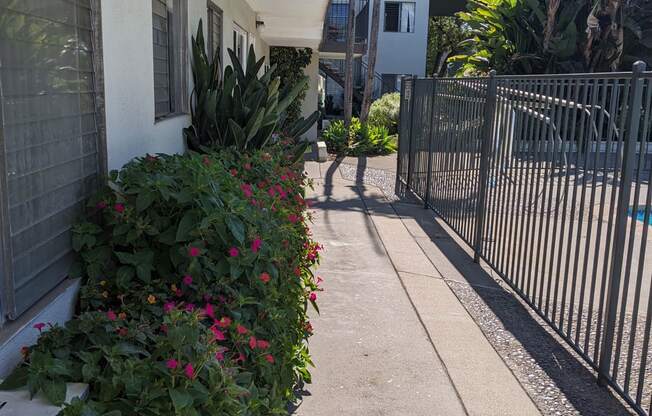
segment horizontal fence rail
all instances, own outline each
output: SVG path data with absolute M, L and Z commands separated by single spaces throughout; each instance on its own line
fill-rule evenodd
M 652 85 L 652 72 L 645 72 L 645 64 L 638 62 L 630 73 L 523 76 L 491 76 L 483 78 L 404 78 L 402 83 L 398 169 L 399 181 L 432 208 L 475 252 L 476 261 L 483 259 L 594 369 L 600 382 L 611 386 L 641 415 L 652 415 L 652 360 L 650 342 L 652 319 L 652 238 L 649 231 L 652 224 Z

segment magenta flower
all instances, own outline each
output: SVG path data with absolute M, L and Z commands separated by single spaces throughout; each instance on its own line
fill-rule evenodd
M 98 210 L 102 210 L 106 208 L 107 206 L 106 202 L 102 201 L 101 201 L 97 203 L 96 207 Z
M 227 328 L 231 325 L 232 321 L 231 318 L 224 316 L 219 321 L 215 321 L 215 324 L 220 327 L 223 328 Z
M 109 310 L 106 315 L 109 320 L 111 321 L 115 321 L 117 318 L 117 316 L 114 311 L 110 310 Z
M 276 193 L 275 189 L 272 187 L 270 187 L 268 191 L 269 196 L 271 197 L 275 197 Z
M 311 292 L 313 293 L 310 293 L 309 297 L 310 301 L 314 301 L 313 302 L 317 300 L 317 294 L 315 292 Z
M 212 331 L 214 338 L 215 341 L 222 341 L 226 340 L 226 338 L 225 334 L 214 325 L 215 326 L 210 327 L 211 332 Z
M 190 247 L 188 251 L 188 255 L 191 257 L 198 257 L 200 254 L 200 249 L 196 247 Z
M 192 379 L 193 379 L 195 375 L 193 365 L 190 363 L 189 363 L 185 366 L 184 371 L 184 372 L 187 378 Z
M 268 341 L 262 340 L 258 340 L 257 343 L 257 348 L 262 349 L 266 349 L 270 347 L 270 343 Z
M 230 257 L 237 257 L 239 255 L 239 251 L 238 248 L 234 247 L 232 247 L 229 249 L 229 253 Z
M 260 249 L 262 245 L 262 240 L 259 238 L 255 238 L 252 243 L 251 248 L 251 249 L 253 253 L 257 253 Z
M 276 361 L 275 360 L 274 357 L 270 354 L 269 354 L 265 355 L 266 362 L 267 361 L 272 364 Z
M 123 213 L 125 210 L 125 206 L 121 203 L 116 203 L 114 206 L 114 210 L 119 213 Z
M 251 336 L 249 340 L 249 345 L 251 349 L 255 349 L 257 345 L 257 339 L 253 336 Z
M 170 301 L 171 302 L 166 302 L 164 305 L 164 310 L 167 314 L 168 313 L 173 310 L 176 306 L 176 305 L 174 302 Z
M 179 367 L 179 362 L 176 360 L 174 359 L 170 359 L 166 361 L 166 365 L 168 369 L 173 370 Z
M 245 360 L 245 355 L 242 353 L 241 352 L 236 360 L 236 362 L 244 362 Z
M 40 332 L 42 332 L 42 330 L 45 326 L 45 323 L 37 323 L 32 327 L 38 330 Z
M 242 335 L 246 334 L 249 331 L 245 327 L 239 324 L 238 324 L 236 328 L 237 332 Z
M 209 317 L 214 319 L 215 317 L 214 309 L 212 305 L 209 303 L 207 303 L 204 309 L 204 314 Z
M 298 222 L 299 221 L 299 217 L 295 214 L 289 214 L 288 216 L 288 220 L 292 223 L 294 224 Z
M 253 196 L 253 192 L 252 187 L 250 184 L 245 184 L 247 183 L 243 184 L 240 187 L 243 192 L 245 196 L 245 197 L 250 198 Z
M 259 277 L 260 279 L 263 283 L 267 283 L 269 282 L 271 278 L 269 274 L 267 272 L 263 272 Z
M 288 180 L 288 176 L 286 175 L 281 175 L 281 178 L 280 176 L 281 181 L 285 181 Z
M 216 360 L 220 361 L 224 361 L 224 357 L 225 359 L 223 352 L 219 351 L 215 353 L 215 356 Z
M 184 284 L 189 286 L 190 285 L 193 283 L 193 278 L 189 275 L 185 275 L 183 278 L 183 282 Z
M 185 308 L 185 309 L 187 312 L 191 312 L 195 310 L 196 306 L 194 304 L 190 303 L 188 303 Z

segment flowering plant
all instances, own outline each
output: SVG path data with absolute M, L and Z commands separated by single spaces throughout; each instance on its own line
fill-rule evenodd
M 63 381 L 84 381 L 90 383 L 90 403 L 69 405 L 68 415 L 94 406 L 100 412 L 119 411 L 123 414 L 232 414 L 284 414 L 295 384 L 310 380 L 307 340 L 312 331 L 306 311 L 309 303 L 316 307 L 317 281 L 310 268 L 318 262 L 321 246 L 311 239 L 304 189 L 309 182 L 297 167 L 290 164 L 281 146 L 244 155 L 229 151 L 204 155 L 149 156 L 128 164 L 122 171 L 112 173 L 108 186 L 89 202 L 95 218 L 74 227 L 73 244 L 81 259 L 75 272 L 85 279 L 80 296 L 80 316 L 65 326 L 46 333 L 28 353 L 27 363 L 16 372 L 46 382 L 31 384 L 30 391 L 46 390 L 48 383 L 56 383 L 60 390 Z M 68 348 L 62 372 L 42 374 L 33 359 L 44 353 L 55 360 L 59 348 Z M 152 396 L 131 394 L 134 387 L 157 386 Z M 220 397 L 207 404 L 198 398 L 204 389 L 214 397 L 218 389 Z M 130 355 L 117 361 L 110 358 L 126 344 Z M 146 409 L 152 402 L 165 407 L 151 413 Z M 141 373 L 135 385 L 128 378 Z M 55 404 L 62 397 L 48 394 Z M 84 360 L 92 355 L 93 367 Z

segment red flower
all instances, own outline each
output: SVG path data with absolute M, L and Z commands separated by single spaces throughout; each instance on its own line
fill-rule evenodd
M 262 340 L 258 340 L 257 343 L 257 348 L 261 349 L 265 349 L 269 348 L 270 344 L 268 341 Z
M 188 255 L 191 257 L 197 257 L 200 255 L 201 251 L 199 248 L 195 247 L 190 247 L 188 251 Z
M 271 197 L 275 197 L 276 193 L 275 189 L 271 187 L 270 187 L 268 191 L 268 193 L 270 196 Z
M 253 336 L 251 336 L 249 340 L 249 345 L 251 349 L 255 349 L 257 344 L 257 339 Z
M 239 355 L 237 359 L 236 358 L 236 362 L 241 362 L 239 361 L 244 362 L 245 360 L 245 355 L 243 353 L 239 353 Z
M 109 310 L 106 315 L 109 320 L 111 321 L 115 321 L 117 318 L 117 316 L 114 311 L 110 310 Z
M 288 216 L 288 220 L 292 223 L 294 224 L 298 222 L 299 221 L 299 217 L 295 214 L 289 214 Z
M 214 341 L 224 341 L 226 338 L 225 334 L 214 325 L 215 326 L 210 327 L 210 329 L 212 332 L 214 336 Z
M 281 181 L 285 181 L 288 180 L 288 176 L 286 175 L 281 175 L 281 178 L 280 176 Z
M 33 328 L 37 329 L 40 332 L 42 332 L 42 329 L 47 325 L 44 323 L 35 323 L 37 324 L 33 325 Z
M 184 372 L 187 378 L 192 379 L 195 377 L 193 365 L 190 363 L 189 363 L 185 366 L 184 371 Z
M 217 351 L 215 355 L 216 360 L 221 361 L 223 361 L 225 357 L 222 351 Z
M 190 285 L 193 283 L 193 280 L 191 276 L 189 275 L 185 275 L 183 279 L 183 282 L 184 284 L 189 286 Z
M 263 274 L 262 272 L 259 278 L 263 283 L 267 283 L 270 281 L 271 277 L 267 272 L 263 272 Z
M 244 169 L 248 171 L 252 169 L 252 167 L 250 163 L 248 162 L 243 165 Z
M 219 321 L 215 321 L 215 325 L 216 325 L 222 328 L 228 328 L 231 324 L 232 323 L 231 318 L 224 316 Z
M 167 368 L 173 370 L 179 367 L 179 363 L 177 360 L 173 359 L 170 359 L 166 361 L 166 364 Z
M 210 166 L 212 162 L 211 161 L 207 155 L 204 155 L 203 158 L 202 163 L 207 166 Z
M 240 187 L 243 192 L 245 196 L 245 197 L 250 198 L 253 196 L 253 192 L 252 187 L 250 184 L 242 184 Z
M 231 177 L 232 176 L 234 177 L 237 176 L 238 172 L 237 170 L 233 168 L 233 169 L 230 170 Z
M 231 247 L 229 250 L 229 256 L 232 257 L 237 257 L 239 255 L 239 251 L 238 248 L 234 247 Z
M 121 203 L 116 203 L 114 206 L 114 210 L 119 213 L 123 213 L 125 210 L 125 206 Z
M 118 333 L 120 336 L 125 337 L 128 335 L 128 329 L 123 327 L 121 327 L 120 329 L 119 327 Z
M 317 294 L 315 292 L 311 292 L 313 293 L 310 293 L 309 297 L 310 301 L 314 302 L 315 301 L 317 300 Z
M 196 306 L 192 303 L 188 303 L 185 308 L 186 311 L 191 312 L 195 310 Z
M 301 270 L 298 266 L 294 268 L 294 272 L 295 276 L 300 277 L 302 273 L 301 274 Z
M 270 354 L 266 354 L 265 357 L 265 358 L 269 363 L 273 364 L 275 361 L 274 357 Z
M 207 303 L 204 309 L 204 314 L 209 317 L 214 319 L 215 317 L 214 310 L 213 306 L 209 303 Z
M 251 246 L 251 249 L 253 253 L 257 253 L 260 249 L 262 245 L 262 240 L 258 237 L 254 239 Z
M 237 332 L 242 335 L 246 334 L 249 331 L 245 327 L 239 324 L 238 324 L 236 328 Z

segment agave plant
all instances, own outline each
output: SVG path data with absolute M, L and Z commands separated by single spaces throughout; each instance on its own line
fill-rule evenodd
M 192 125 L 182 131 L 190 150 L 204 152 L 217 148 L 232 147 L 242 152 L 252 151 L 264 147 L 280 137 L 297 139 L 311 128 L 321 115 L 317 111 L 307 118 L 301 117 L 293 124 L 280 131 L 286 117 L 286 111 L 309 82 L 306 76 L 294 85 L 279 91 L 280 79 L 274 76 L 274 66 L 259 77 L 259 73 L 264 64 L 264 59 L 257 60 L 253 47 L 249 49 L 245 71 L 232 49 L 228 51 L 232 65 L 226 67 L 222 75 L 218 53 L 212 60 L 207 56 L 203 34 L 202 22 L 200 22 L 196 37 L 192 37 L 192 68 L 194 87 L 191 97 L 191 107 Z M 295 153 L 300 155 L 306 148 L 308 143 L 302 143 Z

